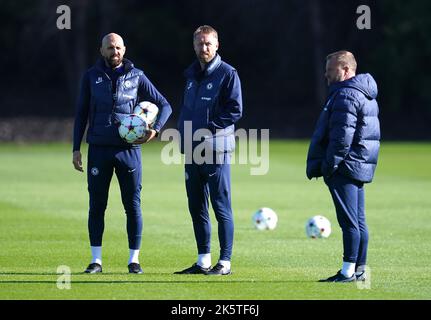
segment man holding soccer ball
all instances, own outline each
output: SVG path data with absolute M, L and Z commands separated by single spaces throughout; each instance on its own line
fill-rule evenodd
M 124 58 L 126 48 L 122 39 L 118 34 L 110 33 L 103 38 L 100 50 L 101 56 L 97 63 L 84 74 L 81 84 L 81 89 L 76 111 L 73 140 L 73 164 L 76 170 L 83 172 L 80 146 L 87 124 L 88 128 L 86 141 L 89 145 L 87 171 L 90 206 L 89 210 L 88 227 L 91 248 L 92 260 L 84 273 L 97 273 L 102 272 L 102 239 L 104 228 L 104 216 L 108 198 L 109 186 L 114 170 L 120 185 L 121 196 L 127 219 L 127 229 L 129 248 L 129 256 L 128 267 L 129 273 L 143 273 L 138 257 L 140 249 L 142 228 L 142 218 L 140 206 L 141 178 L 141 153 L 140 144 L 151 141 L 158 133 L 168 119 L 172 111 L 170 104 L 159 92 L 141 70 L 137 69 L 130 60 Z M 120 138 L 117 126 L 125 116 L 133 112 L 133 108 L 141 101 L 148 101 L 154 103 L 160 110 L 157 119 L 145 136 L 129 144 Z
M 326 76 L 329 87 L 329 94 L 318 121 L 310 144 L 307 159 L 307 175 L 309 179 L 322 176 L 329 189 L 335 206 L 337 218 L 343 234 L 343 262 L 341 270 L 335 275 L 320 281 L 325 282 L 347 282 L 365 280 L 365 272 L 368 244 L 368 230 L 365 218 L 364 184 L 372 181 L 377 163 L 380 144 L 380 128 L 378 116 L 379 110 L 376 100 L 377 94 L 377 84 L 370 74 L 356 74 L 357 63 L 353 54 L 347 51 L 339 51 L 326 56 Z
M 175 273 L 185 274 L 227 275 L 231 273 L 231 258 L 234 232 L 233 215 L 231 205 L 230 172 L 230 157 L 235 145 L 234 130 L 234 124 L 242 117 L 242 97 L 240 81 L 237 71 L 233 67 L 222 61 L 217 52 L 219 45 L 217 31 L 210 26 L 205 25 L 198 28 L 193 35 L 193 44 L 197 60 L 185 70 L 186 84 L 178 126 L 181 136 L 181 148 L 186 160 L 185 169 L 185 182 L 189 209 L 192 219 L 198 254 L 196 262 L 190 267 Z M 211 235 L 211 225 L 208 210 L 208 199 L 209 197 L 217 219 L 220 248 L 219 262 L 211 268 L 211 253 L 210 249 Z M 195 134 L 203 133 L 202 140 L 196 141 L 187 132 Z M 202 145 L 208 147 L 200 149 Z

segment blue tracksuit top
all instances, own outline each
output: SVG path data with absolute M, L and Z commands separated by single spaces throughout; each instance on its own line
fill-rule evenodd
M 127 59 L 123 59 L 124 71 L 118 78 L 116 82 L 116 86 L 113 86 L 111 79 L 105 71 L 106 66 L 103 59 L 99 59 L 96 64 L 85 73 L 81 82 L 81 88 L 76 109 L 73 140 L 73 151 L 80 150 L 80 145 L 88 122 L 88 129 L 86 141 L 90 144 L 129 147 L 139 147 L 139 145 L 130 144 L 121 139 L 118 133 L 118 125 L 125 116 L 132 113 L 136 105 L 142 101 L 149 101 L 155 104 L 159 109 L 159 114 L 153 126 L 153 130 L 160 131 L 168 119 L 172 111 L 171 107 L 167 100 L 163 97 L 146 76 L 142 70 L 135 68 L 132 62 Z
M 236 69 L 221 60 L 221 57 L 217 54 L 204 70 L 202 70 L 197 60 L 185 70 L 186 83 L 178 125 L 181 136 L 181 142 L 188 138 L 184 136 L 184 121 L 192 121 L 192 133 L 201 128 L 209 129 L 213 134 L 214 142 L 219 138 L 225 141 L 221 144 L 225 149 L 221 151 L 228 152 L 233 151 L 235 143 L 234 134 L 234 125 L 242 116 L 243 105 L 242 100 L 241 83 Z M 184 152 L 184 143 L 181 143 L 181 151 Z

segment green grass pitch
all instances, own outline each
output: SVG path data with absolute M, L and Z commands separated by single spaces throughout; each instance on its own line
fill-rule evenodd
M 340 268 L 342 256 L 341 232 L 338 226 L 329 192 L 321 179 L 310 181 L 305 177 L 305 163 L 308 141 L 272 141 L 270 147 L 270 172 L 263 176 L 250 176 L 251 165 L 235 164 L 232 168 L 233 205 L 235 220 L 235 237 L 231 276 L 221 277 L 174 275 L 174 271 L 187 267 L 196 260 L 195 243 L 185 195 L 183 165 L 163 165 L 159 157 L 164 143 L 152 143 L 143 146 L 143 180 L 142 203 L 144 227 L 140 260 L 145 273 L 141 275 L 128 275 L 127 270 L 128 249 L 124 215 L 117 180 L 113 177 L 105 223 L 103 250 L 104 273 L 100 275 L 86 275 L 82 274 L 90 259 L 87 225 L 88 198 L 86 176 L 73 169 L 70 144 L 21 145 L 0 144 L 0 299 L 115 299 L 208 300 L 370 299 L 431 299 L 430 265 L 431 257 L 431 144 L 383 142 L 378 166 L 374 182 L 366 186 L 366 212 L 370 231 L 369 260 L 371 279 L 369 286 L 361 289 L 355 284 L 334 284 L 316 283 L 318 279 L 332 275 Z M 328 239 L 312 240 L 305 237 L 305 221 L 315 214 L 325 215 L 332 222 L 333 232 Z M 272 207 L 277 213 L 280 220 L 274 231 L 258 231 L 253 228 L 251 218 L 254 211 L 263 206 Z M 57 266 L 66 265 L 72 271 L 70 289 L 58 289 Z M 211 210 L 213 226 L 212 257 L 214 263 L 218 257 L 218 242 L 214 215 Z M 86 158 L 86 146 L 82 152 Z

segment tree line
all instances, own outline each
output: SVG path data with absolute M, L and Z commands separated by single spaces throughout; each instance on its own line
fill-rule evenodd
M 375 1 L 263 0 L 224 0 L 212 2 L 193 0 L 185 1 L 91 0 L 58 1 L 54 0 L 22 1 L 3 0 L 0 16 L 4 27 L 0 29 L 0 37 L 4 46 L 1 109 L 0 117 L 48 116 L 73 117 L 81 74 L 98 59 L 101 36 L 113 31 L 123 36 L 127 49 L 126 56 L 142 69 L 170 101 L 174 109 L 171 125 L 175 124 L 184 84 L 182 72 L 193 61 L 192 34 L 196 27 L 202 24 L 210 24 L 219 31 L 220 43 L 219 52 L 223 59 L 238 69 L 242 81 L 245 114 L 239 125 L 252 128 L 270 128 L 272 136 L 285 137 L 309 137 L 326 94 L 324 75 L 325 57 L 328 53 L 342 49 L 353 51 L 358 61 L 358 72 L 369 72 L 376 78 L 379 88 L 380 114 L 383 138 L 412 139 L 430 139 L 431 135 L 428 124 L 431 119 L 431 78 L 427 70 L 431 70 L 431 41 L 429 36 L 431 29 L 431 2 L 423 0 L 407 2 L 384 0 Z M 59 5 L 68 5 L 71 10 L 71 30 L 58 30 L 56 23 L 58 16 L 56 9 Z M 357 8 L 361 5 L 369 6 L 371 14 L 371 28 L 359 30 L 356 23 L 358 18 Z

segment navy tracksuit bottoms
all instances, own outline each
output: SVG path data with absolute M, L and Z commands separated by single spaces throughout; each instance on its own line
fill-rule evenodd
M 87 168 L 88 172 L 89 210 L 88 227 L 91 246 L 101 246 L 104 228 L 104 217 L 108 199 L 109 188 L 114 169 L 118 180 L 120 188 L 122 201 L 127 218 L 127 229 L 129 248 L 136 249 L 140 248 L 143 223 L 140 205 L 141 179 L 141 152 L 140 148 L 128 148 L 122 147 L 90 145 L 88 152 L 88 163 Z
M 343 236 L 343 246 L 344 250 L 343 257 L 343 261 L 347 262 L 356 263 L 357 266 L 366 264 L 369 235 L 365 217 L 364 183 L 347 177 L 335 172 L 330 178 L 324 178 L 331 194 L 335 207 L 338 222 L 342 230 Z
M 192 219 L 198 254 L 210 253 L 211 231 L 211 224 L 208 210 L 209 206 L 208 199 L 209 197 L 218 223 L 218 233 L 220 248 L 220 260 L 231 260 L 234 233 L 234 228 L 233 215 L 231 205 L 230 168 L 230 153 L 221 153 L 215 157 L 222 157 L 221 161 L 208 164 L 207 163 L 199 164 L 193 163 L 189 164 L 185 163 L 185 181 L 188 200 L 188 206 Z

